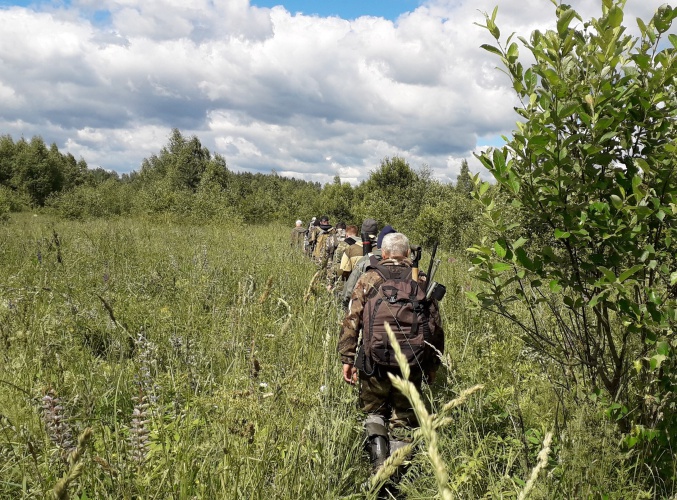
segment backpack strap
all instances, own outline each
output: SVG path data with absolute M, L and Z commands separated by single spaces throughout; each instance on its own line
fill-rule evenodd
M 364 269 L 364 273 L 365 272 L 370 269 L 377 269 L 380 261 L 376 258 L 377 257 L 373 254 L 369 256 L 369 261 L 367 265 Z M 378 273 L 381 274 L 382 276 L 382 273 Z

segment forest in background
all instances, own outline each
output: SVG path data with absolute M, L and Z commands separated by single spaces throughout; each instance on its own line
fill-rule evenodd
M 324 186 L 319 183 L 281 176 L 274 172 L 268 174 L 236 173 L 229 170 L 225 159 L 204 147 L 196 136 L 186 137 L 176 128 L 161 151 L 143 160 L 139 170 L 122 176 L 102 169 L 88 169 L 85 160 L 61 153 L 55 143 L 48 147 L 40 137 L 15 141 L 8 135 L 0 137 L 0 216 L 29 209 L 41 208 L 68 219 L 130 215 L 155 217 L 194 223 L 228 221 L 249 224 L 285 223 L 291 226 L 299 218 L 307 223 L 311 216 L 329 215 L 333 224 L 339 221 L 359 225 L 368 216 L 398 228 L 407 228 L 413 238 L 426 245 L 438 240 L 445 246 L 456 249 L 466 248 L 471 243 L 470 232 L 481 208 L 471 197 L 473 182 L 465 160 L 456 185 L 444 184 L 432 178 L 429 167 L 413 170 L 404 158 L 385 158 L 375 166 L 366 180 L 354 187 L 337 176 Z

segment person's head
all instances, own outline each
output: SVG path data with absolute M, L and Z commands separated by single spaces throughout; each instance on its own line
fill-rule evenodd
M 302 226 L 303 223 L 302 220 L 298 219 L 300 220 L 296 220 L 295 225 L 298 227 Z
M 342 221 L 341 221 L 337 223 L 336 226 L 337 229 L 346 229 L 346 223 Z
M 326 215 L 324 215 L 320 217 L 320 224 L 327 225 L 329 224 L 329 217 Z
M 408 238 L 402 233 L 393 232 L 387 234 L 383 237 L 381 249 L 383 259 L 402 259 L 408 257 L 410 254 L 410 246 Z
M 357 236 L 358 234 L 358 229 L 356 225 L 349 225 L 347 226 L 346 227 L 346 236 Z
M 382 248 L 382 243 L 385 236 L 392 233 L 396 233 L 397 232 L 392 226 L 388 225 L 386 225 L 380 232 L 377 239 L 376 244 L 377 248 Z
M 378 225 L 376 220 L 369 218 L 364 220 L 361 229 L 361 235 L 368 235 L 373 241 L 378 233 Z

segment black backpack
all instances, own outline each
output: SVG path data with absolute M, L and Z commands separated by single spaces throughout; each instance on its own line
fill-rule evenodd
M 384 266 L 372 258 L 368 269 L 373 269 L 385 280 L 369 293 L 363 312 L 363 332 L 362 347 L 356 366 L 368 375 L 374 374 L 374 364 L 386 367 L 398 367 L 397 360 L 385 328 L 385 322 L 389 323 L 401 349 L 411 367 L 423 369 L 430 349 L 426 343 L 430 341 L 431 332 L 434 328 L 430 312 L 430 305 L 425 296 L 425 292 L 412 277 L 412 269 L 404 266 Z

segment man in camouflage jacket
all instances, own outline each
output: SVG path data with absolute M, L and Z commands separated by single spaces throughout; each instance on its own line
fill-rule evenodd
M 376 270 L 368 269 L 358 280 L 353 291 L 348 311 L 343 321 L 338 345 L 338 349 L 343 367 L 343 380 L 351 385 L 359 382 L 360 394 L 359 403 L 362 410 L 367 413 L 365 428 L 367 443 L 374 468 L 379 467 L 388 455 L 403 445 L 407 435 L 407 429 L 418 425 L 414 410 L 405 396 L 392 386 L 388 373 L 400 374 L 399 369 L 377 366 L 373 376 L 368 376 L 354 366 L 359 337 L 363 324 L 363 310 L 369 298 L 375 294 L 383 280 Z M 408 239 L 402 233 L 391 233 L 384 237 L 382 245 L 382 259 L 380 264 L 386 266 L 412 266 Z M 421 366 L 412 367 L 410 380 L 419 391 L 424 378 L 431 383 L 440 364 L 439 358 L 432 351 Z M 431 332 L 431 344 L 441 353 L 444 349 L 444 334 L 440 320 L 438 306 L 434 301 L 430 306 L 431 323 L 437 327 Z M 419 284 L 425 287 L 426 277 L 421 273 L 418 280 Z
M 301 249 L 304 244 L 304 238 L 306 234 L 307 230 L 303 227 L 303 223 L 301 220 L 297 220 L 294 227 L 291 232 L 291 248 Z

